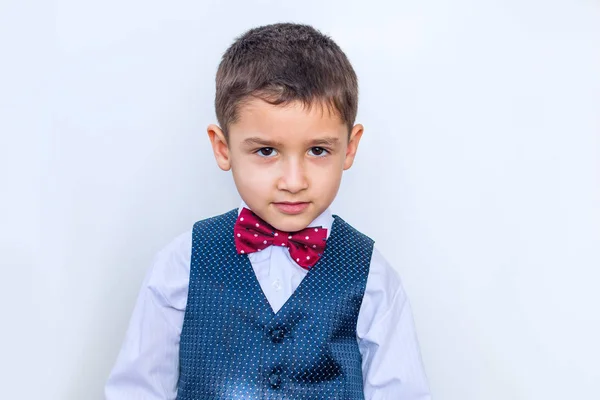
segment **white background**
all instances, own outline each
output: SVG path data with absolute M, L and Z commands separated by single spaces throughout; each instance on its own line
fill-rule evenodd
M 235 208 L 239 201 L 230 176 L 216 168 L 204 130 L 213 121 L 214 76 L 221 54 L 236 36 L 253 26 L 280 21 L 309 22 L 339 42 L 355 66 L 361 85 L 359 121 L 367 128 L 354 168 L 346 174 L 333 210 L 378 241 L 378 246 L 401 274 L 413 306 L 426 369 L 436 400 L 599 399 L 600 391 L 600 3 L 594 0 L 258 1 L 204 1 L 66 0 L 54 2 L 1 0 L 0 5 L 0 253 L 1 267 L 0 398 L 76 400 L 101 399 L 104 382 L 115 360 L 142 280 L 154 254 L 176 235 L 190 228 L 194 221 Z

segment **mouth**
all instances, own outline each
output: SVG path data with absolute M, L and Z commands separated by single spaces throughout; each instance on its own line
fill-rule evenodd
M 300 214 L 309 206 L 310 202 L 276 202 L 272 204 L 281 212 L 285 214 L 292 215 Z

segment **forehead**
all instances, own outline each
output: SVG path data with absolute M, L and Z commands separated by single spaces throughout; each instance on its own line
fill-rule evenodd
M 327 105 L 317 102 L 307 106 L 299 101 L 278 105 L 272 105 L 256 97 L 240 105 L 237 120 L 229 126 L 229 132 L 232 139 L 237 136 L 241 141 L 245 137 L 252 135 L 266 136 L 276 140 L 315 139 L 322 135 L 347 136 L 347 128 L 336 112 L 331 111 Z

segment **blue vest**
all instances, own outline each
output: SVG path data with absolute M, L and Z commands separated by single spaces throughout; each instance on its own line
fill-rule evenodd
M 356 324 L 365 289 L 374 242 L 336 216 L 324 254 L 302 281 L 294 293 L 278 312 L 274 313 L 263 293 L 247 256 L 236 254 L 233 231 L 237 215 L 237 209 L 225 214 L 198 222 L 194 226 L 188 299 L 180 341 L 180 370 L 177 399 L 182 400 L 284 399 L 329 400 L 345 400 L 364 399 L 361 364 L 362 360 L 357 343 Z

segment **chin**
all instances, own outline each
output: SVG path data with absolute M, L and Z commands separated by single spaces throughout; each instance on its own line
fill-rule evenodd
M 272 225 L 277 229 L 284 232 L 294 232 L 299 231 L 305 228 L 316 218 L 307 213 L 306 214 L 302 213 L 304 214 L 292 215 L 281 214 L 274 216 L 274 223 L 270 225 Z

